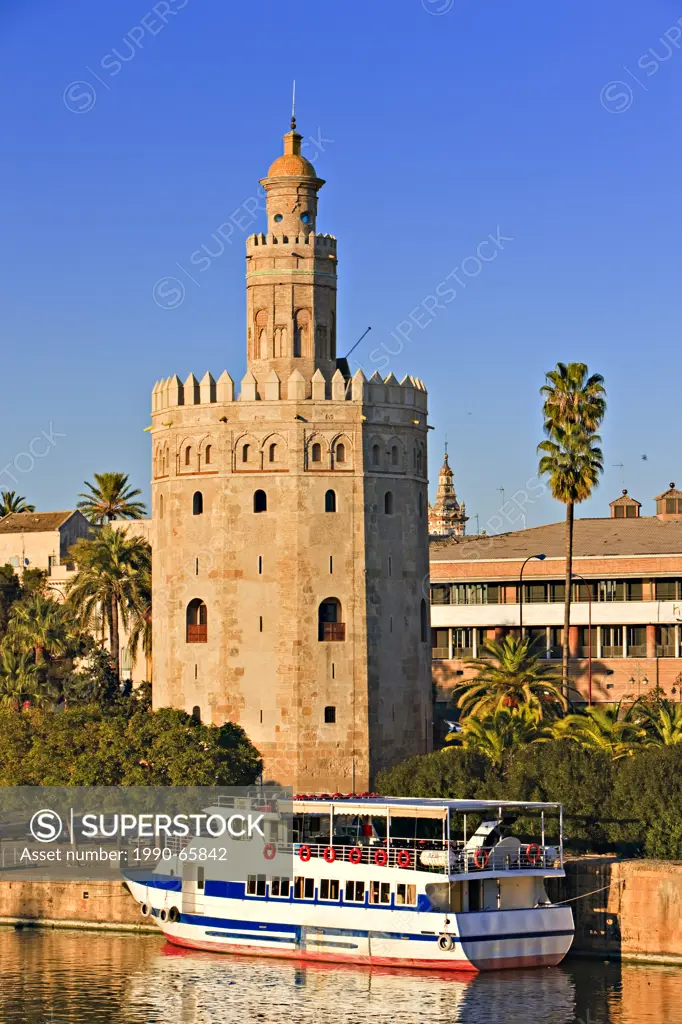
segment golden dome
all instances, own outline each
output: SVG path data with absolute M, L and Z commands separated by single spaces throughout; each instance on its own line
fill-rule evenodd
M 297 153 L 285 153 L 275 160 L 270 167 L 268 171 L 268 177 L 281 176 L 285 176 L 315 178 L 317 175 L 314 167 L 311 162 L 304 157 Z

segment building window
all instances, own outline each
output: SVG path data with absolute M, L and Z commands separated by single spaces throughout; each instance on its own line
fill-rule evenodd
M 563 655 L 563 628 L 559 627 L 550 627 L 549 656 L 552 659 L 561 659 Z
M 676 627 L 673 625 L 656 626 L 656 657 L 663 658 L 672 658 L 676 656 L 676 637 L 675 635 Z
M 345 447 L 343 443 L 338 443 L 336 446 L 336 463 L 345 463 Z
M 247 895 L 265 897 L 266 893 L 266 875 L 249 875 L 247 879 L 246 891 Z
M 391 449 L 391 465 L 396 468 L 399 464 L 399 450 L 397 446 L 393 445 Z
M 388 515 L 393 514 L 394 503 L 393 499 L 393 495 L 391 491 L 387 491 L 384 496 L 384 513 Z
M 317 442 L 312 445 L 311 455 L 313 463 L 317 463 L 321 462 L 321 445 Z
M 524 584 L 524 594 L 523 598 L 525 603 L 546 603 L 548 599 L 548 585 L 544 583 L 532 583 L 530 584 Z
M 443 584 L 432 584 L 430 589 L 431 601 L 432 604 L 441 605 L 445 605 L 450 604 L 451 588 L 450 584 L 447 583 Z
M 396 886 L 396 905 L 416 905 L 417 901 L 416 892 L 416 885 L 403 883 L 398 883 Z
M 241 458 L 243 463 L 247 463 L 249 461 L 250 453 L 250 445 L 247 443 L 242 446 L 242 453 Z
M 450 603 L 458 605 L 479 604 L 500 604 L 503 590 L 502 584 L 468 583 L 466 584 L 449 584 L 449 601 L 444 600 L 438 603 Z
M 270 884 L 270 893 L 271 897 L 285 898 L 288 899 L 290 895 L 290 879 L 286 877 L 272 877 Z
M 656 600 L 678 600 L 682 595 L 682 581 L 678 579 L 662 579 L 656 581 Z
M 338 880 L 330 879 L 322 879 L 320 883 L 320 899 L 338 901 L 340 893 L 340 884 Z
M 325 495 L 325 512 L 330 513 L 334 513 L 337 511 L 336 502 L 336 495 L 334 490 L 328 490 Z
M 267 511 L 267 496 L 265 491 L 259 489 L 255 491 L 253 501 L 253 509 L 254 513 L 261 513 Z
M 164 496 L 160 494 L 159 499 L 159 518 L 163 520 L 164 512 Z
M 420 606 L 420 637 L 422 643 L 426 643 L 428 639 L 429 624 L 427 606 L 425 600 L 422 598 Z
M 345 625 L 342 621 L 342 611 L 340 602 L 335 598 L 328 598 L 320 603 L 318 611 L 318 641 L 345 641 Z
M 277 447 L 276 443 L 271 443 L 269 447 L 269 462 L 272 463 L 276 462 L 277 451 Z
M 602 638 L 602 658 L 623 658 L 623 630 L 621 626 L 601 626 Z
M 190 466 L 192 454 L 192 449 L 190 445 L 185 448 L 184 458 L 185 466 Z
M 473 629 L 469 628 L 453 628 L 452 635 L 453 658 L 461 659 L 473 656 Z
M 259 555 L 258 558 L 258 574 L 262 574 L 263 570 L 263 559 L 261 555 Z
M 192 713 L 191 717 L 197 722 L 201 722 L 201 710 L 199 706 L 193 706 Z
M 206 445 L 205 454 L 205 464 L 210 466 L 212 457 L 212 445 Z
M 646 658 L 646 628 L 643 626 L 627 626 L 627 655 L 634 658 L 639 657 Z
M 380 466 L 380 448 L 378 444 L 374 444 L 372 448 L 372 462 L 374 466 Z
M 192 509 L 193 515 L 199 515 L 203 514 L 203 497 L 202 492 L 196 491 L 193 496 Z
M 550 584 L 550 602 L 556 602 L 563 603 L 565 599 L 565 583 L 560 582 Z
M 597 656 L 597 627 L 594 626 L 591 628 L 583 626 L 578 629 L 579 641 L 579 656 L 586 659 L 590 653 L 590 644 L 591 646 L 591 654 L 593 658 Z
M 207 609 L 205 603 L 201 600 L 197 598 L 192 600 L 187 606 L 186 617 L 186 639 L 188 643 L 207 643 Z
M 446 628 L 434 628 L 431 630 L 432 642 L 432 659 L 447 659 L 450 657 L 449 646 L 449 630 Z
M 325 724 L 336 724 L 336 706 L 326 706 L 324 710 L 324 720 Z
M 390 889 L 390 883 L 386 882 L 372 881 L 370 883 L 369 900 L 370 904 L 379 904 L 390 905 L 391 900 Z

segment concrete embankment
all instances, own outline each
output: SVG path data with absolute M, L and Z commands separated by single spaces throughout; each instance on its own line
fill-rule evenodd
M 588 857 L 568 861 L 566 879 L 548 886 L 552 899 L 570 900 L 576 923 L 576 935 L 573 948 L 574 954 L 682 964 L 682 863 L 641 860 L 620 860 L 610 857 Z M 156 928 L 140 915 L 138 906 L 121 882 L 32 882 L 15 880 L 0 882 L 0 925 L 91 928 L 143 932 L 157 932 Z

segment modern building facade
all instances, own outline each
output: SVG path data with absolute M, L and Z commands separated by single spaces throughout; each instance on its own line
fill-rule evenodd
M 301 137 L 293 126 L 284 137 L 284 154 L 273 163 L 262 183 L 267 195 L 267 231 L 249 237 L 246 245 L 247 371 L 238 394 L 230 375 L 164 379 L 155 386 L 152 400 L 154 705 L 176 706 L 218 725 L 228 720 L 241 724 L 265 758 L 265 778 L 306 791 L 367 791 L 380 768 L 430 748 L 432 727 L 428 601 L 427 399 L 423 383 L 413 378 L 352 376 L 337 354 L 336 291 L 337 239 L 317 232 L 318 192 L 324 183 L 301 153 Z
M 568 641 L 573 700 L 588 701 L 590 676 L 593 702 L 614 702 L 626 695 L 641 696 L 659 686 L 670 699 L 682 701 L 682 493 L 673 485 L 656 499 L 656 516 L 640 516 L 641 504 L 625 493 L 610 505 L 610 518 L 576 519 L 574 538 L 574 597 Z M 476 656 L 484 640 L 519 632 L 521 614 L 525 636 L 530 635 L 545 658 L 561 661 L 563 637 L 565 555 L 564 551 L 565 523 L 561 523 L 499 535 L 431 541 L 431 606 L 433 674 L 440 702 L 447 700 L 452 690 L 472 673 L 465 660 Z M 522 587 L 519 581 L 525 559 Z

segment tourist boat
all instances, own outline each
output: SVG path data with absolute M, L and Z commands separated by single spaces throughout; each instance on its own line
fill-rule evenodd
M 298 797 L 289 802 L 291 828 L 285 837 L 274 805 L 264 804 L 270 830 L 249 855 L 249 866 L 237 879 L 228 877 L 206 853 L 207 839 L 193 839 L 182 849 L 168 849 L 154 869 L 125 871 L 126 881 L 144 916 L 155 922 L 172 944 L 196 949 L 309 960 L 467 971 L 557 965 L 568 952 L 575 932 L 571 907 L 550 902 L 544 880 L 564 877 L 562 806 L 553 803 L 328 796 Z M 537 840 L 512 835 L 513 823 L 537 826 Z

